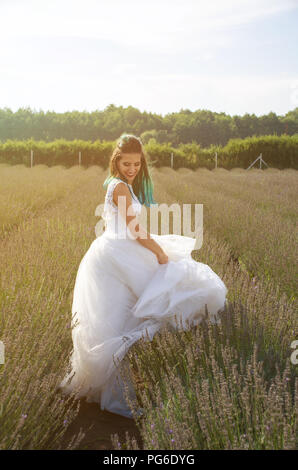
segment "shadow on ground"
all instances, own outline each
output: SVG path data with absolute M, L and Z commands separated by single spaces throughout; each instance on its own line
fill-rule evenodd
M 111 434 L 115 434 L 117 433 L 122 443 L 125 442 L 125 433 L 128 432 L 130 437 L 135 437 L 139 445 L 142 449 L 142 442 L 140 434 L 134 420 L 123 416 L 106 411 L 102 411 L 97 403 L 87 403 L 85 399 L 81 399 L 79 412 L 75 420 L 70 425 L 66 431 L 62 441 L 62 449 L 66 449 L 74 434 L 78 434 L 80 429 L 85 433 L 85 437 L 80 443 L 77 449 L 84 450 L 114 450 L 111 439 Z

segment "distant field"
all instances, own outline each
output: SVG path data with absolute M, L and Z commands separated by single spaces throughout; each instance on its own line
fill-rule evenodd
M 140 401 L 146 405 L 147 414 L 140 424 L 144 449 L 196 449 L 231 448 L 268 449 L 295 448 L 297 419 L 294 410 L 297 405 L 297 367 L 290 363 L 291 345 L 297 331 L 297 226 L 298 172 L 294 170 L 197 170 L 181 169 L 176 171 L 165 167 L 152 170 L 155 187 L 154 198 L 159 203 L 204 203 L 204 238 L 202 248 L 194 254 L 196 260 L 208 264 L 224 281 L 228 288 L 228 308 L 222 325 L 211 330 L 198 327 L 195 331 L 167 336 L 160 335 L 149 345 L 140 344 L 133 348 L 139 354 L 130 360 L 137 374 Z M 38 166 L 31 169 L 21 165 L 12 166 L 0 164 L 0 254 L 1 266 L 0 289 L 0 339 L 5 345 L 5 364 L 0 366 L 0 408 L 2 412 L 0 432 L 0 449 L 58 449 L 67 428 L 78 414 L 78 403 L 74 400 L 62 401 L 55 388 L 64 375 L 72 346 L 70 326 L 72 295 L 77 268 L 82 257 L 95 237 L 95 207 L 104 201 L 105 194 L 102 184 L 108 173 L 95 165 L 88 169 Z M 77 435 L 69 448 L 84 448 L 83 436 Z M 214 384 L 208 407 L 207 383 Z M 159 398 L 156 404 L 149 401 L 150 392 Z M 134 445 L 128 441 L 123 445 L 126 449 Z M 251 371 L 254 371 L 256 383 L 252 381 Z M 277 367 L 283 376 L 278 380 Z M 180 392 L 175 399 L 175 390 Z
M 48 167 L 45 165 L 37 165 L 31 169 L 22 165 L 17 165 L 13 166 L 5 164 L 0 164 L 0 179 L 1 183 L 0 192 L 0 240 L 11 228 L 19 226 L 27 217 L 33 217 L 42 212 L 42 210 L 57 202 L 63 198 L 70 195 L 73 190 L 84 182 L 88 177 L 89 173 L 78 167 L 73 167 L 69 169 L 59 166 Z

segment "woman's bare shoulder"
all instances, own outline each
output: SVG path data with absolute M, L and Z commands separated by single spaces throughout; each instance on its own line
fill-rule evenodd
M 113 195 L 113 200 L 116 205 L 117 205 L 117 200 L 119 196 L 122 196 L 127 198 L 128 202 L 132 201 L 131 200 L 131 195 L 128 186 L 125 182 L 120 181 L 114 186 Z
M 126 184 L 126 183 L 118 179 L 115 179 L 111 180 L 107 187 L 107 192 L 111 193 L 109 194 L 116 192 L 114 191 L 118 192 L 120 188 L 120 192 L 121 191 L 123 187 L 125 189 L 126 187 L 128 191 L 128 188 Z
M 130 194 L 130 192 L 128 186 L 125 182 L 121 181 L 116 181 L 116 183 L 114 183 L 114 192 L 126 194 Z

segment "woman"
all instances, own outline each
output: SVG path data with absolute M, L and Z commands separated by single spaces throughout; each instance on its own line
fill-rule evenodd
M 75 284 L 72 309 L 72 328 L 73 349 L 70 360 L 71 369 L 61 383 L 59 388 L 66 393 L 75 392 L 78 397 L 85 396 L 88 402 L 99 402 L 102 409 L 132 418 L 132 413 L 125 400 L 123 390 L 124 386 L 119 373 L 120 362 L 132 344 L 142 337 L 152 340 L 155 333 L 163 326 L 186 329 L 191 325 L 198 325 L 204 317 L 206 305 L 212 322 L 219 321 L 218 312 L 224 307 L 227 287 L 208 265 L 194 261 L 190 255 L 196 243 L 194 238 L 177 235 L 160 235 L 148 233 L 139 223 L 142 205 L 149 207 L 153 203 L 153 186 L 141 141 L 136 136 L 124 134 L 120 138 L 110 160 L 110 174 L 104 183 L 107 188 L 103 216 L 106 231 L 93 241 L 80 263 Z M 135 400 L 135 394 L 131 383 L 129 383 L 130 398 Z

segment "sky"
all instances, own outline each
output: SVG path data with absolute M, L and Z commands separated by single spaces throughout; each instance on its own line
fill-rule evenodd
M 110 104 L 123 107 L 134 106 L 140 110 L 163 115 L 185 109 L 193 111 L 202 109 L 234 115 L 254 114 L 258 116 L 274 112 L 278 115 L 283 115 L 298 106 L 298 64 L 297 55 L 298 33 L 298 0 L 78 0 L 0 0 L 0 108 L 9 108 L 13 111 L 28 107 L 36 111 L 88 111 L 103 110 Z

